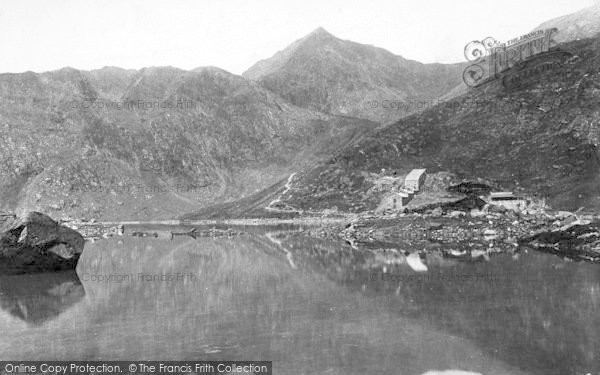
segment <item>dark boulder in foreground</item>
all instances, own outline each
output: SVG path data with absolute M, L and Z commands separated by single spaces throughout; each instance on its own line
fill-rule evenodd
M 4 215 L 0 217 L 0 275 L 33 273 L 74 269 L 84 248 L 85 240 L 78 232 L 59 224 L 47 216 L 38 212 L 30 212 L 21 218 L 11 215 Z

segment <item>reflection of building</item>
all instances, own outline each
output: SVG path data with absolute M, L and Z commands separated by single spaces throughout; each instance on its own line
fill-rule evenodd
M 404 186 L 408 189 L 415 191 L 419 191 L 426 178 L 426 169 L 413 169 L 406 177 Z
M 526 208 L 529 202 L 522 197 L 516 196 L 511 192 L 492 192 L 489 199 L 489 203 L 493 205 L 502 206 L 508 209 L 515 210 L 520 210 Z

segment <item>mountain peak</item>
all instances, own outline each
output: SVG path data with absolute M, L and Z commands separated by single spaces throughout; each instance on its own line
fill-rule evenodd
M 191 71 L 197 73 L 206 73 L 210 74 L 219 75 L 233 76 L 233 74 L 225 70 L 215 66 L 201 66 L 196 68 L 195 68 Z
M 246 71 L 243 74 L 244 77 L 255 80 L 271 72 L 281 69 L 299 49 L 308 47 L 309 49 L 313 48 L 313 49 L 324 44 L 334 43 L 339 40 L 323 28 L 323 27 L 319 27 L 301 38 L 297 40 L 284 49 L 276 53 L 273 57 L 259 61 Z
M 445 94 L 462 82 L 462 68 L 441 65 L 427 66 L 420 63 L 404 59 L 384 49 L 337 38 L 329 33 L 324 28 L 320 27 L 269 58 L 258 62 L 246 71 L 242 76 L 257 82 L 297 106 L 324 113 L 361 118 L 381 122 L 390 121 L 400 116 L 396 111 L 376 111 L 369 107 L 365 108 L 363 102 L 377 100 L 396 100 L 400 102 L 408 98 L 433 99 Z
M 300 40 L 314 39 L 312 38 L 323 39 L 335 39 L 335 36 L 334 36 L 322 27 L 318 27 L 318 28 L 314 30 L 308 34 L 303 38 Z
M 318 27 L 309 34 L 310 35 L 333 35 L 326 30 L 322 27 Z

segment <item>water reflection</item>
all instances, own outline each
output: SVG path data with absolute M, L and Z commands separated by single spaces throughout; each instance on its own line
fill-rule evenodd
M 0 308 L 12 316 L 31 325 L 41 325 L 59 315 L 81 300 L 85 295 L 84 289 L 75 271 L 63 271 L 63 272 L 27 275 L 5 276 L 0 276 Z
M 77 270 L 86 290 L 86 298 L 42 327 L 20 326 L 0 321 L 0 352 L 5 359 L 166 359 L 274 360 L 274 374 L 363 374 L 368 373 L 433 374 L 451 370 L 483 374 L 538 374 L 595 373 L 600 367 L 596 350 L 600 345 L 600 275 L 595 265 L 567 263 L 555 257 L 534 253 L 497 257 L 489 262 L 463 263 L 433 256 L 419 260 L 420 273 L 413 271 L 416 259 L 406 260 L 401 255 L 359 251 L 341 243 L 280 233 L 216 239 L 175 238 L 171 241 L 140 238 L 111 239 L 88 245 Z
M 361 291 L 372 300 L 385 305 L 403 316 L 429 322 L 438 329 L 472 340 L 483 350 L 497 358 L 534 373 L 586 373 L 600 370 L 600 304 L 600 270 L 596 264 L 576 263 L 536 252 L 524 251 L 513 256 L 507 255 L 496 256 L 492 261 L 474 260 L 466 262 L 442 257 L 434 251 L 415 264 L 414 253 L 406 257 L 394 250 L 365 253 L 339 245 L 335 248 L 331 242 L 312 238 L 295 236 L 282 243 L 290 248 L 297 263 L 302 267 L 323 274 L 352 290 Z

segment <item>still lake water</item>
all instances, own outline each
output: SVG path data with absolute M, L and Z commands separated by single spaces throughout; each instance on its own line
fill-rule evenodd
M 257 233 L 231 238 L 177 238 L 173 240 L 125 237 L 88 243 L 76 272 L 0 278 L 0 360 L 273 360 L 274 374 L 424 374 L 430 371 L 459 370 L 485 374 L 600 374 L 600 265 L 568 262 L 553 256 L 530 251 L 493 257 L 489 262 L 462 262 L 434 257 L 426 258 L 427 272 L 416 273 L 405 261 L 357 251 L 342 243 L 296 236 Z

